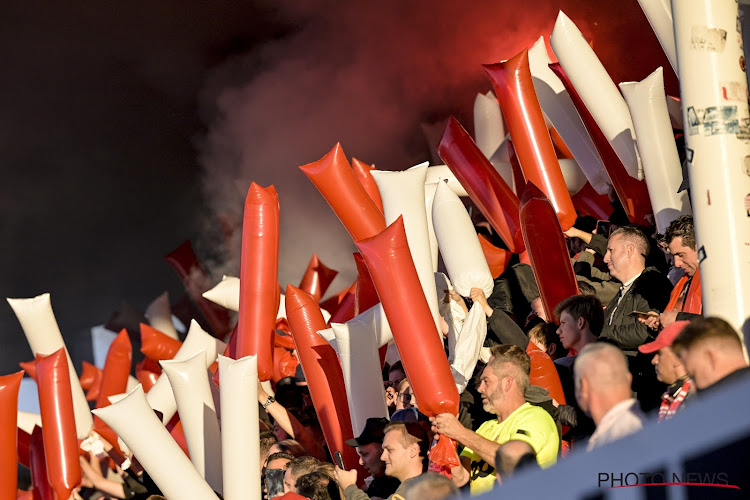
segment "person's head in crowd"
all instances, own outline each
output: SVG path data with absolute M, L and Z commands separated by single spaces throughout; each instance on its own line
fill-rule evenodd
M 308 473 L 302 476 L 297 479 L 297 493 L 311 500 L 339 500 L 342 498 L 338 487 L 334 481 L 332 475 L 321 470 Z
M 688 215 L 683 215 L 671 222 L 664 234 L 663 241 L 674 260 L 674 266 L 681 269 L 689 276 L 693 276 L 699 267 L 699 261 L 696 246 L 693 218 Z
M 385 465 L 381 458 L 383 450 L 382 445 L 385 427 L 388 423 L 387 418 L 368 418 L 360 435 L 352 439 L 346 441 L 346 444 L 356 447 L 356 451 L 359 457 L 359 462 L 373 478 L 383 477 L 385 474 Z
M 282 452 L 278 452 L 270 455 L 267 460 L 265 465 L 265 469 L 272 470 L 286 470 L 289 462 L 295 458 L 295 457 L 288 453 Z
M 323 463 L 311 456 L 301 456 L 295 458 L 288 463 L 284 477 L 284 491 L 287 492 L 291 491 L 297 493 L 297 478 L 314 471 L 318 470 Z
M 385 464 L 385 474 L 398 479 L 402 482 L 409 478 L 418 476 L 426 470 L 430 443 L 429 435 L 423 426 L 416 422 L 390 422 L 384 429 L 383 451 L 381 458 Z
M 574 295 L 563 300 L 555 307 L 555 315 L 559 318 L 560 324 L 556 331 L 564 348 L 568 350 L 572 349 L 579 353 L 587 345 L 596 341 L 601 333 L 604 322 L 604 314 L 601 301 L 595 296 L 591 295 Z
M 494 345 L 491 349 L 491 357 L 481 375 L 478 390 L 482 400 L 484 411 L 497 415 L 499 420 L 503 419 L 525 403 L 525 393 L 529 386 L 530 358 L 524 350 L 514 345 Z
M 497 482 L 501 485 L 503 480 L 507 481 L 519 469 L 529 466 L 533 468 L 539 469 L 535 451 L 531 445 L 525 441 L 517 440 L 509 440 L 498 447 L 495 454 L 495 471 Z
M 407 487 L 404 496 L 404 500 L 445 500 L 453 498 L 458 494 L 458 489 L 451 480 L 444 476 L 433 472 L 427 472 L 414 479 Z
M 271 446 L 277 442 L 275 435 L 270 431 L 261 431 L 260 434 L 260 463 L 262 467 L 266 462 L 268 457 L 270 453 Z
M 586 346 L 579 354 L 574 364 L 574 377 L 576 398 L 581 409 L 598 425 L 610 409 L 621 402 L 631 398 L 631 387 L 632 377 L 629 371 L 625 356 L 619 348 L 609 343 L 601 342 L 596 342 Z
M 400 410 L 413 407 L 416 408 L 418 405 L 411 385 L 408 379 L 404 378 L 397 386 L 396 406 L 396 410 Z
M 288 453 L 295 457 L 307 455 L 306 451 L 299 442 L 291 439 L 285 439 L 287 440 L 282 440 L 275 443 L 270 447 L 269 453 L 273 453 L 282 452 Z
M 406 374 L 401 361 L 397 361 L 389 368 L 388 380 L 390 384 L 395 387 L 404 379 L 406 378 Z
M 552 360 L 567 356 L 567 351 L 562 344 L 557 333 L 558 326 L 551 322 L 543 322 L 537 324 L 529 330 L 528 334 L 530 341 L 549 355 Z
M 650 248 L 648 239 L 642 231 L 632 226 L 626 226 L 618 229 L 612 233 L 608 241 L 607 250 L 604 257 L 604 261 L 608 266 L 611 276 L 623 283 L 627 282 L 639 275 L 645 268 L 645 264 Z
M 578 216 L 573 226 L 582 231 L 589 233 L 593 233 L 596 228 L 597 221 L 594 217 L 588 216 Z M 570 238 L 566 238 L 566 242 L 571 258 L 580 252 L 585 250 L 586 244 L 584 241 L 577 237 L 572 237 Z
M 695 382 L 697 389 L 704 390 L 738 371 L 747 368 L 742 344 L 738 334 L 732 326 L 722 319 L 713 317 L 705 318 L 699 317 L 690 322 L 674 340 L 672 347 Z
M 674 352 L 671 347 L 675 339 L 689 323 L 689 321 L 677 321 L 666 327 L 660 332 L 654 341 L 641 345 L 638 349 L 641 353 L 648 354 L 654 353 L 652 363 L 655 367 L 656 376 L 659 381 L 668 385 L 673 384 L 687 375 L 687 371 L 679 358 Z
M 577 282 L 580 294 L 583 295 L 593 295 L 595 296 L 597 292 L 593 285 L 587 282 L 579 280 Z

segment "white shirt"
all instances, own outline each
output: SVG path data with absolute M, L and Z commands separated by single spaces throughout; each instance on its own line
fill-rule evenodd
M 618 403 L 609 410 L 598 424 L 595 431 L 589 440 L 587 447 L 588 451 L 641 430 L 646 420 L 646 418 L 640 407 L 640 405 L 636 399 L 631 398 Z

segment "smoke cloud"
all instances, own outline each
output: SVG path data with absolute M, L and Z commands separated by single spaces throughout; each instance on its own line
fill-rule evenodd
M 507 59 L 551 31 L 560 5 L 586 35 L 594 40 L 594 48 L 616 81 L 641 78 L 666 60 L 638 5 L 568 1 L 524 3 L 480 1 L 466 3 L 419 0 L 410 2 L 305 2 L 305 6 L 274 3 L 279 19 L 297 28 L 290 34 L 230 60 L 215 71 L 204 89 L 203 107 L 210 129 L 202 144 L 201 162 L 205 170 L 203 189 L 213 213 L 207 220 L 207 229 L 216 227 L 215 214 L 221 214 L 235 229 L 221 260 L 212 267 L 214 274 L 237 274 L 243 198 L 250 182 L 276 186 L 281 204 L 280 282 L 298 284 L 312 252 L 317 252 L 324 264 L 342 271 L 330 291 L 349 286 L 356 274 L 351 252 L 355 250 L 347 233 L 310 181 L 296 167 L 320 159 L 338 141 L 347 154 L 386 170 L 400 170 L 429 159 L 429 148 L 419 124 L 435 122 L 454 114 L 471 131 L 471 110 L 475 94 L 492 88 L 480 65 Z M 207 233 L 213 242 L 220 242 L 215 230 Z

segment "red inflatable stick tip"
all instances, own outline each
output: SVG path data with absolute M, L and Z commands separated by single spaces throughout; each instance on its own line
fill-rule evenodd
M 521 199 L 521 219 L 523 234 L 531 266 L 536 280 L 543 305 L 548 318 L 554 322 L 554 310 L 558 303 L 566 298 L 579 293 L 577 282 L 571 265 L 568 251 L 556 213 L 550 202 L 542 191 L 532 183 L 528 183 Z
M 457 178 L 481 212 L 503 240 L 511 251 L 515 253 L 521 252 L 524 246 L 519 223 L 518 212 L 519 202 L 517 197 L 489 161 L 479 149 L 466 131 L 452 115 L 448 121 L 446 128 L 438 147 L 438 153 Z
M 313 254 L 301 282 L 299 288 L 312 295 L 315 300 L 319 302 L 321 298 L 326 292 L 331 283 L 337 275 L 338 271 L 326 267 L 320 260 L 316 253 Z
M 120 333 L 114 339 L 110 346 L 102 373 L 102 381 L 100 393 L 96 406 L 98 408 L 109 406 L 109 402 L 108 397 L 117 394 L 124 393 L 126 390 L 129 376 L 132 364 L 132 346 L 126 329 L 122 329 Z
M 340 144 L 337 144 L 331 151 L 318 161 L 299 167 L 313 183 L 328 203 L 354 241 L 371 236 L 379 232 L 386 226 L 383 215 L 355 175 L 345 156 Z
M 140 323 L 141 341 L 141 352 L 146 356 L 154 361 L 165 360 L 171 360 L 176 354 L 183 343 L 146 324 Z
M 24 372 L 29 375 L 29 377 L 36 381 L 36 367 L 35 360 L 30 360 L 32 361 L 19 362 L 19 365 Z M 84 390 L 86 389 L 84 386 Z
M 508 126 L 526 181 L 535 183 L 545 194 L 555 208 L 563 228 L 568 229 L 575 223 L 576 215 L 555 151 L 533 84 L 528 58 L 528 50 L 524 49 L 505 62 L 483 66 L 491 79 Z
M 278 201 L 278 195 L 275 187 L 271 185 L 265 188 L 254 182 L 252 182 L 250 186 L 245 200 L 245 204 L 264 204 L 269 202 Z
M 377 184 L 371 174 L 373 167 L 355 158 L 352 158 L 352 169 L 356 177 L 374 203 L 378 208 L 381 214 L 384 214 L 382 199 Z
M 98 401 L 102 380 L 102 370 L 94 365 L 86 361 L 82 361 L 82 372 L 79 378 L 79 382 L 82 388 L 87 391 L 86 396 L 87 401 Z

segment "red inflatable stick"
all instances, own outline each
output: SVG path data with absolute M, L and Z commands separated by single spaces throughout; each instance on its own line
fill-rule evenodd
M 336 310 L 332 314 L 330 319 L 328 322 L 328 326 L 332 323 L 344 323 L 350 320 L 355 316 L 356 298 L 356 290 L 357 284 L 355 281 L 349 289 Z
M 274 374 L 273 379 L 275 383 L 282 379 L 288 377 L 292 377 L 296 374 L 296 369 L 299 363 L 296 357 L 287 348 L 276 346 L 274 348 Z
M 271 379 L 273 375 L 273 335 L 278 307 L 277 301 L 278 285 L 277 281 L 279 242 L 279 205 L 278 196 L 273 186 L 264 188 L 253 182 L 248 191 L 244 207 L 240 279 L 240 301 L 237 337 L 237 359 L 250 355 L 257 355 L 259 380 L 263 381 Z
M 36 369 L 35 360 L 30 360 L 32 361 L 20 362 L 19 363 L 20 368 L 33 380 L 36 381 Z M 82 386 L 85 391 L 88 388 Z
M 109 402 L 108 397 L 126 392 L 128 380 L 132 364 L 132 346 L 126 329 L 122 329 L 120 333 L 114 339 L 110 346 L 102 373 L 102 381 L 100 394 L 96 404 L 96 408 L 100 408 L 109 406 Z M 94 417 L 95 421 L 99 417 Z
M 158 362 L 145 357 L 141 362 L 137 363 L 135 369 L 136 377 L 143 387 L 144 392 L 148 392 L 158 379 L 161 373 L 161 368 Z
M 315 185 L 331 207 L 351 236 L 354 241 L 372 236 L 380 232 L 385 226 L 385 221 L 381 210 L 379 210 L 353 172 L 346 158 L 341 146 L 338 142 L 331 151 L 318 161 L 299 167 Z
M 83 389 L 87 391 L 86 396 L 87 401 L 97 401 L 99 396 L 102 380 L 102 370 L 94 365 L 86 361 L 82 361 L 82 371 L 79 380 Z
M 459 407 L 459 396 L 442 343 L 436 330 L 428 304 L 424 296 L 408 245 L 402 217 L 400 217 L 377 236 L 356 243 L 370 271 L 387 317 L 407 375 L 419 404 L 419 410 L 429 416 L 445 413 L 457 415 Z M 454 445 L 441 437 L 434 449 L 436 457 Z M 449 452 L 444 456 L 456 456 Z M 434 460 L 439 466 L 444 464 Z
M 573 204 L 579 214 L 583 216 L 587 215 L 599 220 L 608 220 L 613 210 L 609 198 L 605 195 L 601 195 L 595 191 L 589 182 L 586 182 L 582 188 L 572 197 Z
M 310 295 L 293 286 L 287 285 L 285 301 L 287 315 L 297 352 L 326 442 L 332 456 L 338 451 L 342 452 L 345 468 L 350 469 L 356 467 L 362 472 L 355 448 L 345 444 L 346 440 L 354 438 L 342 370 L 336 351 L 316 332 L 326 328 L 326 324 L 318 305 Z M 364 480 L 364 474 L 359 477 Z
M 363 257 L 358 253 L 353 253 L 357 271 L 357 278 L 355 296 L 355 306 L 354 315 L 357 316 L 380 302 L 376 289 L 369 271 Z
M 0 498 L 15 498 L 17 488 L 18 438 L 17 422 L 18 410 L 18 395 L 21 382 L 24 372 L 20 371 L 10 375 L 0 376 L 0 443 L 3 443 L 0 447 Z
M 438 147 L 439 154 L 457 178 L 481 212 L 513 253 L 520 253 L 524 248 L 519 222 L 519 200 L 497 171 L 476 145 L 466 131 L 455 118 L 451 116 Z
M 527 181 L 522 168 L 513 144 L 512 140 L 508 139 L 507 142 L 508 152 L 510 161 L 515 192 L 519 195 L 523 193 Z
M 479 237 L 479 241 L 493 277 L 493 279 L 501 275 L 505 270 L 513 254 L 509 251 L 495 247 L 485 236 L 480 234 Z
M 26 467 L 30 469 L 31 465 L 29 454 L 30 453 L 31 439 L 31 435 L 19 427 L 17 429 L 17 450 L 18 462 Z
M 100 393 L 95 408 L 102 408 L 110 405 L 108 397 L 126 392 L 132 361 L 132 346 L 126 329 L 123 329 L 111 343 L 102 373 L 102 381 Z M 109 442 L 116 449 L 120 452 L 116 433 L 105 424 L 98 416 L 94 416 L 94 430 Z
M 532 182 L 544 192 L 556 210 L 561 226 L 565 231 L 575 223 L 576 214 L 566 186 L 533 84 L 528 59 L 528 50 L 524 49 L 517 55 L 505 62 L 483 66 L 493 83 L 503 114 L 506 118 L 511 136 L 527 182 Z
M 377 185 L 373 178 L 371 172 L 375 168 L 355 158 L 352 158 L 352 169 L 357 179 L 366 191 L 368 195 L 378 208 L 381 214 L 384 213 L 382 201 Z
M 55 494 L 48 478 L 44 444 L 43 432 L 41 427 L 35 426 L 31 435 L 29 451 L 29 458 L 31 475 L 31 479 L 33 486 L 34 500 L 55 500 Z
M 192 300 L 197 306 L 210 325 L 209 332 L 217 338 L 222 339 L 230 329 L 230 316 L 228 310 L 204 298 L 202 294 L 211 288 L 210 280 L 200 264 L 190 241 L 186 241 L 176 249 L 167 255 L 165 259 L 179 275 L 188 294 Z
M 157 330 L 146 324 L 140 323 L 141 341 L 141 352 L 147 357 L 154 361 L 167 360 L 171 360 L 182 345 L 182 342 L 167 335 Z
M 345 297 L 347 296 L 351 288 L 352 287 L 348 287 L 341 290 L 320 303 L 320 307 L 326 310 L 331 314 L 335 313 L 340 306 Z
M 319 259 L 318 255 L 314 253 L 310 261 L 300 284 L 299 288 L 308 293 L 318 302 L 326 292 L 329 286 L 339 272 L 329 268 L 327 268 Z
M 651 225 L 645 217 L 653 213 L 645 180 L 640 181 L 630 176 L 608 140 L 579 96 L 559 63 L 553 63 L 548 66 L 560 79 L 568 92 L 600 156 L 619 199 L 631 223 L 647 226 Z
M 555 319 L 554 310 L 558 303 L 566 298 L 579 293 L 577 282 L 573 271 L 564 237 L 553 207 L 542 191 L 532 183 L 528 183 L 526 189 L 521 198 L 521 209 L 520 214 L 524 240 L 532 269 L 537 283 L 540 295 L 547 317 L 551 321 Z
M 40 409 L 44 439 L 44 454 L 47 462 L 48 476 L 52 488 L 59 499 L 68 499 L 73 489 L 81 482 L 82 476 L 78 456 L 78 445 L 71 391 L 70 377 L 65 349 L 61 348 L 48 356 L 37 355 L 36 359 Z
M 530 384 L 546 389 L 551 397 L 561 404 L 565 404 L 565 398 L 558 373 L 552 360 L 549 355 L 541 350 L 531 341 L 527 347 L 526 351 L 530 358 L 531 366 L 529 377 Z

